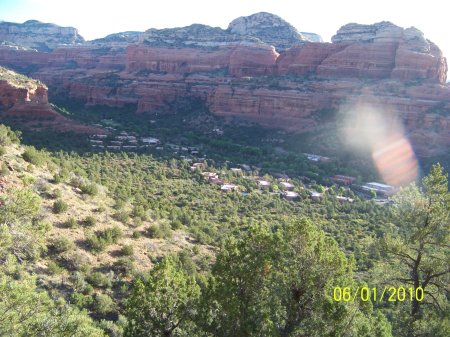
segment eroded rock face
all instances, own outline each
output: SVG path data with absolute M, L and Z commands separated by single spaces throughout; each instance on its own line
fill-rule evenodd
M 334 55 L 332 59 L 328 60 L 319 73 L 326 74 L 336 74 L 347 68 L 350 74 L 386 78 L 388 74 L 392 79 L 407 80 L 427 80 L 431 82 L 445 83 L 447 74 L 447 66 L 446 61 L 438 47 L 424 37 L 423 33 L 414 27 L 404 29 L 389 22 L 382 22 L 371 25 L 349 24 L 341 27 L 332 39 L 333 43 L 350 45 L 339 55 Z
M 25 77 L 5 68 L 0 67 L 0 117 L 12 117 L 41 118 L 54 118 L 58 116 L 53 110 L 48 102 L 47 88 L 42 82 Z
M 141 35 L 139 40 L 141 44 L 153 47 L 199 48 L 207 50 L 227 46 L 231 44 L 240 44 L 244 43 L 251 44 L 262 44 L 262 41 L 255 37 L 251 36 L 244 36 L 227 31 L 217 27 L 211 27 L 206 25 L 196 24 L 191 25 L 191 26 L 179 28 L 157 29 L 149 29 Z
M 414 28 L 403 29 L 388 22 L 366 25 L 350 24 L 342 27 L 333 38 L 333 43 L 309 42 L 282 19 L 265 12 L 233 21 L 227 30 L 200 25 L 161 30 L 151 29 L 143 33 L 121 33 L 79 45 L 58 47 L 50 52 L 31 51 L 9 45 L 0 47 L 0 63 L 17 69 L 47 83 L 54 94 L 67 96 L 81 100 L 90 105 L 106 105 L 114 107 L 136 104 L 138 113 L 171 112 L 176 100 L 193 97 L 204 102 L 213 113 L 225 116 L 240 116 L 264 125 L 299 131 L 321 127 L 320 111 L 337 110 L 364 100 L 380 109 L 388 111 L 403 121 L 408 132 L 416 142 L 415 146 L 425 153 L 429 147 L 426 138 L 438 148 L 450 144 L 450 88 L 445 84 L 447 71 L 446 61 L 438 47 L 424 37 L 420 31 Z M 280 27 L 278 34 L 273 27 Z
M 300 32 L 300 34 L 306 38 L 309 42 L 321 43 L 324 42 L 321 36 L 315 33 L 307 32 Z
M 72 27 L 61 27 L 54 24 L 44 23 L 34 20 L 29 20 L 22 24 L 7 22 L 0 22 L 0 41 L 8 42 L 19 46 L 31 48 L 40 51 L 49 51 L 61 45 L 66 45 L 79 44 L 84 42 L 83 37 L 79 35 L 77 30 Z
M 112 46 L 110 47 L 119 46 L 126 46 L 132 44 L 138 43 L 140 38 L 143 33 L 136 31 L 126 31 L 128 32 L 123 32 L 111 34 L 103 38 L 93 40 L 86 42 L 91 45 Z
M 24 126 L 28 126 L 34 129 L 44 129 L 58 131 L 71 131 L 83 133 L 97 133 L 99 129 L 77 123 L 66 118 L 57 113 L 48 102 L 48 90 L 46 85 L 41 82 L 16 73 L 6 68 L 0 67 L 0 120 L 12 118 L 16 120 L 19 118 L 25 121 Z
M 0 110 L 6 110 L 12 107 L 17 103 L 27 103 L 25 102 L 40 104 L 48 104 L 47 87 L 39 81 L 34 80 L 14 72 L 6 68 L 0 67 Z
M 274 71 L 274 67 L 278 54 L 273 47 L 265 45 L 244 45 L 238 44 L 224 47 L 213 50 L 204 50 L 196 48 L 186 48 L 181 49 L 153 47 L 148 47 L 145 45 L 129 46 L 127 50 L 126 60 L 127 64 L 127 71 L 139 74 L 181 74 L 204 73 L 213 76 L 219 76 L 230 75 L 235 77 L 248 76 L 271 75 Z
M 376 40 L 385 42 L 397 40 L 402 38 L 403 33 L 403 29 L 391 23 L 391 22 L 384 21 L 370 25 L 365 25 L 354 23 L 350 23 L 341 27 L 337 32 L 332 38 L 332 43 L 340 43 L 345 42 L 349 43 L 372 42 Z
M 276 49 L 280 51 L 302 44 L 310 40 L 299 32 L 298 33 L 297 29 L 281 18 L 272 14 L 264 12 L 260 12 L 249 16 L 237 18 L 230 23 L 227 30 L 232 33 L 244 36 L 252 36 L 258 38 L 265 43 L 275 46 Z
M 324 64 L 329 58 L 338 53 L 346 47 L 346 45 L 342 45 L 326 43 L 321 44 L 315 43 L 308 43 L 302 46 L 291 48 L 281 54 L 276 61 L 277 65 L 277 74 L 282 75 L 294 74 L 301 75 L 309 75 L 317 73 L 317 68 L 324 65 Z

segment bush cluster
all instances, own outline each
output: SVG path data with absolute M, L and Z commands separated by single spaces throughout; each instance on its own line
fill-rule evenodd
M 53 213 L 58 214 L 64 213 L 68 208 L 68 204 L 62 200 L 60 199 L 59 199 L 55 201 L 53 205 Z
M 86 243 L 93 251 L 97 252 L 101 252 L 109 245 L 117 243 L 122 236 L 123 235 L 122 230 L 117 226 L 113 226 L 115 227 L 108 228 L 100 232 L 94 233 L 87 236 Z
M 42 166 L 46 163 L 47 159 L 47 158 L 46 154 L 42 152 L 37 150 L 33 147 L 26 146 L 24 153 L 22 155 L 23 159 L 28 162 L 37 166 Z

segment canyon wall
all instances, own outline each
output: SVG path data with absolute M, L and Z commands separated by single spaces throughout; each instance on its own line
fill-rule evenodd
M 446 84 L 447 68 L 446 60 L 437 46 L 427 39 L 415 28 L 404 29 L 388 22 L 382 22 L 372 25 L 349 24 L 340 28 L 330 43 L 312 42 L 322 40 L 311 34 L 303 34 L 280 18 L 268 13 L 260 13 L 234 20 L 226 30 L 197 24 L 181 28 L 118 33 L 105 38 L 86 42 L 60 43 L 50 51 L 29 50 L 6 44 L 0 47 L 0 64 L 31 75 L 47 83 L 52 93 L 79 99 L 90 105 L 106 105 L 116 107 L 132 104 L 137 106 L 136 113 L 172 112 L 173 102 L 181 97 L 201 98 L 213 113 L 224 116 L 239 116 L 267 126 L 280 127 L 298 131 L 309 130 L 322 126 L 321 112 L 346 108 L 363 100 L 400 118 L 412 138 L 418 140 L 418 147 L 423 148 L 432 143 L 439 149 L 450 143 L 450 90 Z

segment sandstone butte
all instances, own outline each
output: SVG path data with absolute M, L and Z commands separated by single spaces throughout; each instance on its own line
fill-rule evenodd
M 64 117 L 54 111 L 48 100 L 48 90 L 45 84 L 41 82 L 16 73 L 6 68 L 0 67 L 0 112 L 2 118 L 20 118 L 25 119 L 27 125 L 36 129 L 44 128 L 59 131 L 73 131 L 81 133 L 93 133 L 99 131 L 98 129 L 79 124 Z
M 225 116 L 237 116 L 254 121 L 264 126 L 279 127 L 297 131 L 312 130 L 321 126 L 320 112 L 332 109 L 341 110 L 362 104 L 369 105 L 401 121 L 416 149 L 424 155 L 442 152 L 450 143 L 450 87 L 446 84 L 447 64 L 441 50 L 414 27 L 404 29 L 389 22 L 382 22 L 371 25 L 348 24 L 340 28 L 330 43 L 323 43 L 319 35 L 300 32 L 282 19 L 269 13 L 258 13 L 253 15 L 236 19 L 225 30 L 197 24 L 181 28 L 116 33 L 101 39 L 86 42 L 75 30 L 44 23 L 41 31 L 39 24 L 33 21 L 33 31 L 43 48 L 36 48 L 36 43 L 27 38 L 28 30 L 19 24 L 0 23 L 0 64 L 41 80 L 48 85 L 53 95 L 64 95 L 91 105 L 104 105 L 115 107 L 134 104 L 138 113 L 170 112 L 174 100 L 181 97 L 199 97 L 213 114 Z

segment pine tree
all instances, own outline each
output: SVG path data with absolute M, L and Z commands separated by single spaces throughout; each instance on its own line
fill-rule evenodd
M 429 175 L 423 178 L 421 188 L 413 184 L 401 190 L 395 197 L 395 205 L 392 217 L 393 227 L 391 232 L 385 235 L 382 247 L 388 258 L 385 270 L 385 281 L 397 286 L 402 286 L 407 289 L 411 288 L 412 298 L 408 312 L 404 312 L 405 320 L 400 323 L 408 328 L 402 334 L 409 336 L 443 336 L 448 335 L 449 324 L 448 315 L 450 307 L 448 299 L 448 286 L 450 279 L 450 230 L 450 194 L 448 190 L 448 184 L 447 175 L 443 173 L 443 168 L 438 164 L 432 167 Z
M 132 293 L 126 303 L 128 324 L 125 330 L 125 336 L 130 337 L 158 336 L 167 337 L 178 336 L 190 329 L 189 325 L 191 325 L 190 319 L 194 311 L 196 302 L 200 295 L 200 289 L 194 278 L 189 276 L 178 268 L 173 258 L 169 256 L 165 258 L 154 267 L 146 279 L 138 279 L 135 283 L 133 287 Z

